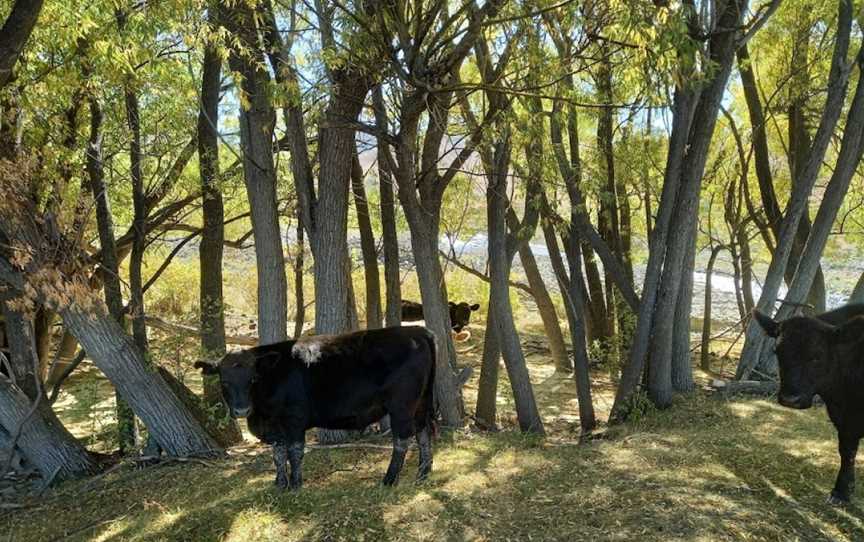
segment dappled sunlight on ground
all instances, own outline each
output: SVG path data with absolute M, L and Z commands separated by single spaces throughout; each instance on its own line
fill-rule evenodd
M 822 411 L 795 412 L 779 408 L 769 401 L 742 399 L 728 400 L 699 393 L 634 424 L 610 429 L 604 438 L 580 444 L 558 437 L 545 442 L 509 431 L 493 434 L 464 431 L 442 434 L 436 443 L 435 470 L 429 481 L 416 484 L 417 451 L 411 450 L 398 488 L 381 488 L 379 482 L 389 459 L 389 450 L 375 448 L 309 449 L 305 463 L 306 486 L 298 493 L 276 491 L 269 448 L 248 443 L 233 450 L 229 459 L 194 463 L 162 465 L 143 470 L 125 467 L 94 482 L 69 483 L 47 493 L 44 504 L 35 503 L 0 521 L 0 536 L 20 540 L 45 540 L 69 534 L 71 539 L 108 541 L 209 540 L 527 540 L 530 536 L 542 540 L 753 540 L 850 541 L 864 539 L 864 512 L 856 505 L 840 511 L 823 504 L 837 469 L 832 429 Z
M 482 433 L 471 427 L 441 434 L 435 444 L 434 472 L 426 482 L 416 483 L 417 453 L 412 447 L 398 488 L 384 488 L 379 485 L 390 458 L 389 437 L 371 436 L 344 449 L 309 447 L 304 464 L 304 489 L 298 493 L 276 491 L 270 448 L 249 437 L 221 460 L 171 462 L 140 470 L 130 463 L 101 477 L 62 485 L 0 519 L 0 539 L 39 541 L 60 538 L 104 541 L 223 540 L 536 540 L 685 541 L 765 540 L 836 541 L 864 540 L 864 512 L 857 504 L 842 510 L 824 505 L 838 468 L 835 434 L 822 407 L 800 412 L 783 408 L 771 400 L 720 397 L 701 390 L 710 375 L 696 371 L 698 391 L 661 412 L 651 412 L 631 424 L 606 429 L 597 439 L 580 442 L 577 398 L 572 375 L 555 371 L 545 353 L 534 350 L 526 358 L 548 439 L 519 435 L 505 368 L 501 365 L 498 400 L 500 433 Z M 101 449 L 113 430 L 113 393 L 95 369 L 87 366 L 70 381 L 57 404 L 59 414 L 77 435 L 98 441 L 94 449 Z M 477 330 L 460 348 L 459 364 L 476 367 L 464 393 L 469 413 L 475 404 L 483 335 Z M 595 407 L 600 420 L 609 415 L 615 386 L 606 369 L 593 369 L 592 374 Z M 186 382 L 197 391 L 201 380 L 192 372 Z M 864 503 L 864 493 L 853 501 Z

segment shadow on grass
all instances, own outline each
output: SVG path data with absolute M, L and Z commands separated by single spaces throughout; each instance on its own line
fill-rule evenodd
M 272 488 L 273 468 L 267 449 L 256 447 L 251 455 L 207 464 L 167 465 L 143 471 L 123 471 L 97 481 L 68 484 L 52 492 L 42 504 L 0 519 L 0 534 L 19 540 L 47 540 L 65 537 L 81 540 L 475 540 L 699 540 L 859 540 L 864 538 L 864 512 L 858 505 L 839 510 L 823 504 L 837 470 L 834 433 L 823 412 L 791 412 L 765 401 L 728 401 L 697 395 L 641 422 L 615 430 L 613 438 L 581 445 L 555 445 L 508 432 L 495 434 L 449 433 L 437 441 L 435 472 L 429 481 L 415 485 L 416 453 L 411 453 L 399 488 L 387 489 L 379 486 L 390 452 L 376 449 L 311 450 L 305 461 L 306 486 L 300 493 L 281 493 Z

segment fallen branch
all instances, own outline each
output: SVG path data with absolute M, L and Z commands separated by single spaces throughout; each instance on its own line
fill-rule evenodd
M 199 328 L 188 325 L 171 322 L 165 320 L 154 316 L 145 316 L 145 322 L 147 326 L 163 330 L 177 333 L 189 336 L 200 336 L 201 332 Z M 247 346 L 258 346 L 258 337 L 249 335 L 226 335 L 225 339 L 226 343 L 231 344 Z
M 725 395 L 745 394 L 752 395 L 771 395 L 777 392 L 779 388 L 778 382 L 774 381 L 755 381 L 751 380 L 733 381 L 727 381 L 716 379 L 711 381 L 711 387 L 715 390 Z
M 490 282 L 490 278 L 482 272 L 462 262 L 453 254 L 447 254 L 446 252 L 439 250 L 440 255 L 460 269 L 488 283 Z M 521 290 L 533 296 L 533 292 L 528 285 L 520 282 L 509 280 L 508 282 L 511 287 Z

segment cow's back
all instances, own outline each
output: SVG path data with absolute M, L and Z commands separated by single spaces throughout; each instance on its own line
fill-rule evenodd
M 817 315 L 815 318 L 827 323 L 835 326 L 840 325 L 855 317 L 864 315 L 864 303 L 859 303 L 855 304 L 851 304 Z

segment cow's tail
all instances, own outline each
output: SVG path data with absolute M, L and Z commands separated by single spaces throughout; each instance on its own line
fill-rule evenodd
M 425 421 L 433 439 L 437 436 L 438 430 L 436 420 L 437 420 L 438 410 L 435 398 L 435 380 L 437 360 L 437 350 L 435 337 L 432 332 L 426 330 L 426 334 L 431 354 L 432 361 L 426 386 L 424 393 Z

